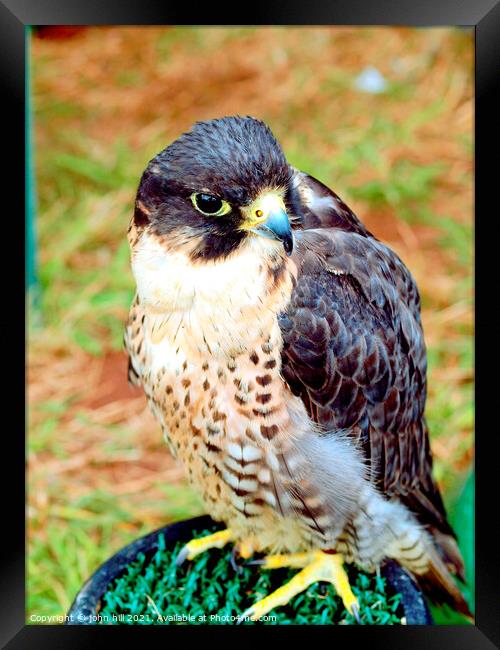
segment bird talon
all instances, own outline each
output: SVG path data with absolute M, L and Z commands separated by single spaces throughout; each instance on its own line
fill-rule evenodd
M 186 544 L 181 550 L 177 556 L 175 563 L 177 567 L 180 567 L 185 561 L 188 557 L 189 553 L 189 548 Z
M 237 574 L 241 574 L 243 571 L 243 566 L 239 564 L 238 565 L 237 558 L 239 555 L 237 546 L 234 546 L 232 550 L 230 558 L 230 562 L 231 566 L 233 569 Z
M 244 566 L 262 566 L 266 564 L 265 558 L 259 558 L 261 559 L 257 559 L 246 561 L 244 564 Z
M 357 623 L 357 624 L 361 624 L 361 620 L 358 607 L 355 603 L 351 605 L 351 613 L 355 619 Z
M 254 609 L 255 608 L 251 607 L 246 610 L 240 615 L 239 615 L 237 623 L 238 625 L 243 623 L 246 620 L 250 618 L 251 620 L 255 620 L 254 617 Z

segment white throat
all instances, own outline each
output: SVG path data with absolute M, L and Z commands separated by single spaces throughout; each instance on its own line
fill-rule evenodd
M 132 269 L 135 277 L 139 299 L 145 310 L 153 337 L 158 343 L 166 338 L 171 345 L 208 350 L 213 354 L 221 353 L 225 356 L 237 353 L 249 345 L 249 341 L 263 335 L 276 319 L 276 311 L 284 306 L 289 296 L 289 286 L 283 288 L 278 295 L 268 296 L 268 259 L 276 254 L 278 243 L 258 236 L 249 237 L 247 245 L 241 246 L 237 253 L 222 260 L 193 263 L 184 252 L 168 252 L 159 242 L 145 233 L 133 248 Z

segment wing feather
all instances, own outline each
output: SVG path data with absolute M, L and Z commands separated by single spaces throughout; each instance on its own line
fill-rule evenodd
M 426 355 L 420 316 L 420 302 L 417 287 L 409 271 L 395 253 L 372 236 L 343 202 L 325 186 L 306 174 L 296 171 L 294 191 L 290 199 L 295 213 L 297 281 L 287 311 L 279 318 L 283 336 L 282 373 L 293 393 L 301 397 L 312 419 L 326 431 L 345 430 L 357 439 L 371 467 L 372 481 L 389 497 L 397 497 L 415 513 L 422 523 L 446 534 L 452 534 L 440 494 L 432 476 L 432 459 L 424 413 L 426 397 Z

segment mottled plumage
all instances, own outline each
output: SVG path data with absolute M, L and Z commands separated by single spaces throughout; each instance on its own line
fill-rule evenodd
M 365 569 L 374 570 L 387 558 L 396 559 L 430 588 L 434 596 L 467 611 L 466 605 L 449 572 L 463 576 L 462 562 L 432 472 L 432 459 L 424 413 L 426 394 L 426 358 L 417 288 L 411 275 L 398 256 L 373 236 L 337 196 L 317 180 L 289 166 L 277 141 L 264 124 L 251 118 L 228 118 L 198 124 L 150 162 L 142 178 L 129 234 L 137 293 L 125 332 L 131 382 L 142 385 L 173 453 L 183 461 L 190 479 L 203 496 L 209 513 L 229 526 L 236 542 L 248 544 L 254 551 L 295 552 L 311 549 L 336 550 Z M 207 193 L 221 209 L 216 217 L 199 210 L 199 204 Z

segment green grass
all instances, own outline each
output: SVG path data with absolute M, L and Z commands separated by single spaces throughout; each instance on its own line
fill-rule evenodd
M 160 536 L 157 550 L 149 561 L 141 552 L 136 560 L 128 566 L 125 574 L 114 581 L 102 598 L 103 605 L 99 612 L 100 624 L 126 623 L 133 624 L 170 624 L 180 622 L 176 617 L 185 616 L 189 624 L 234 624 L 240 615 L 257 600 L 267 595 L 288 581 L 297 571 L 283 569 L 268 571 L 243 565 L 240 575 L 234 571 L 230 564 L 231 550 L 212 550 L 179 567 L 174 563 L 183 543 L 178 543 L 173 548 L 165 546 L 164 537 Z M 286 625 L 291 624 L 356 624 L 354 617 L 347 611 L 331 585 L 316 583 L 294 598 L 289 605 L 273 610 L 262 624 Z M 350 578 L 354 594 L 359 598 L 361 624 L 401 625 L 400 596 L 387 593 L 385 578 L 350 570 Z M 246 619 L 243 624 L 256 625 L 253 621 Z M 202 531 L 197 538 L 213 531 Z
M 69 503 L 60 500 L 53 505 L 50 523 L 44 530 L 44 537 L 32 546 L 28 558 L 28 597 L 27 608 L 28 612 L 50 616 L 56 616 L 66 612 L 83 584 L 97 568 L 124 544 L 150 532 L 151 526 L 140 520 L 140 507 L 151 510 L 160 501 L 145 497 L 141 501 L 140 506 L 133 511 L 125 500 L 119 501 L 112 495 L 100 490 L 93 490 Z M 191 489 L 180 490 L 172 485 L 161 484 L 163 495 L 161 501 L 164 521 L 173 521 L 202 514 L 199 498 Z M 36 528 L 39 524 L 35 518 L 30 524 Z
M 422 206 L 427 204 L 432 195 L 432 188 L 435 181 L 442 173 L 444 167 L 437 163 L 426 165 L 420 165 L 407 161 L 398 161 L 377 179 L 366 183 L 358 187 L 351 188 L 350 192 L 353 197 L 367 202 L 374 207 L 383 207 L 391 206 L 399 209 L 399 215 L 407 220 L 411 220 L 415 210 L 414 206 L 418 204 L 418 209 L 422 211 Z M 436 221 L 440 221 L 439 217 Z

